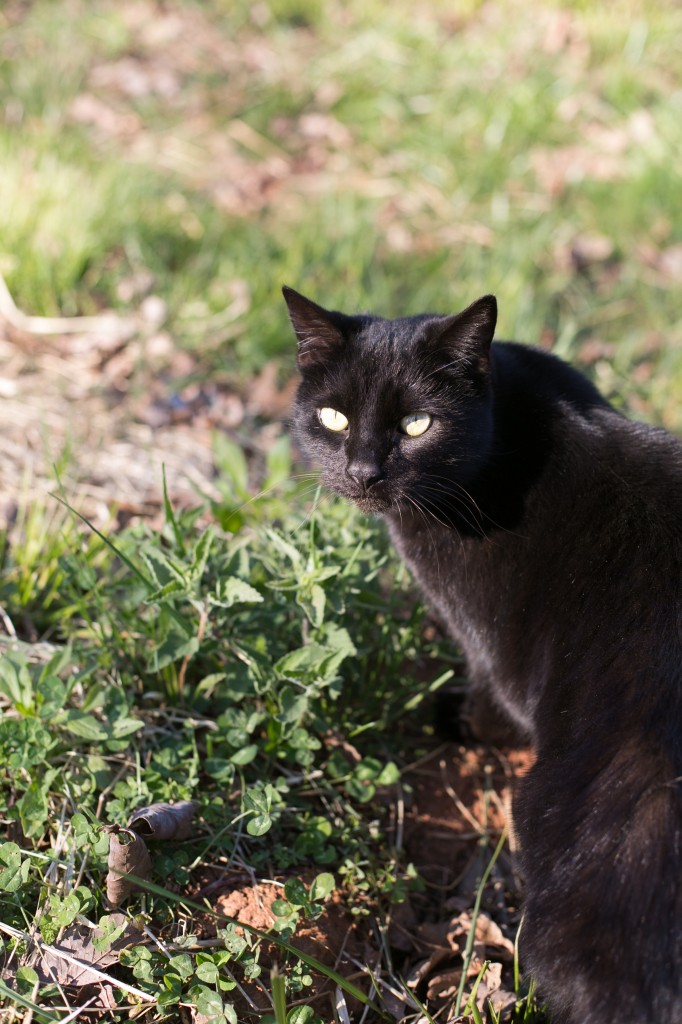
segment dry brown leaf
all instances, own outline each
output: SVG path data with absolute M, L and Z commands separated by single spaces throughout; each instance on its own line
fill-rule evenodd
M 518 1001 L 518 997 L 513 991 L 503 988 L 499 988 L 488 997 L 495 1012 L 501 1016 L 504 1014 L 504 1019 L 510 1019 L 505 1015 L 510 1012 Z
M 434 950 L 428 958 L 419 962 L 410 970 L 405 979 L 407 987 L 411 989 L 416 989 L 431 973 L 436 968 L 445 961 L 449 959 L 451 955 L 451 951 L 445 948 L 440 948 Z
M 117 826 L 112 826 L 107 829 L 110 834 L 110 841 L 108 863 L 109 871 L 106 878 L 107 898 L 112 907 L 117 907 L 132 892 L 139 888 L 137 884 L 122 875 L 133 875 L 145 880 L 151 878 L 152 864 L 150 855 L 142 838 L 131 829 L 124 829 Z
M 56 982 L 63 985 L 83 986 L 93 984 L 101 984 L 102 978 L 92 968 L 102 971 L 111 965 L 118 962 L 120 950 L 134 943 L 139 937 L 140 933 L 133 923 L 126 921 L 125 915 L 119 913 L 110 915 L 116 925 L 126 924 L 125 932 L 106 950 L 98 950 L 95 946 L 95 941 L 103 936 L 102 930 L 98 927 L 93 930 L 83 925 L 74 925 L 66 930 L 59 943 L 44 949 L 35 966 L 45 983 Z
M 182 840 L 190 837 L 193 832 L 193 819 L 197 806 L 193 801 L 181 801 L 175 804 L 159 802 L 137 810 L 129 819 L 128 828 L 133 830 L 138 836 L 156 840 Z
M 436 1000 L 452 1000 L 457 994 L 461 978 L 461 968 L 455 968 L 432 975 L 429 979 L 426 994 L 427 1000 L 431 1001 Z
M 471 912 L 465 911 L 447 920 L 426 923 L 417 929 L 417 939 L 434 947 L 430 956 L 416 965 L 406 979 L 408 987 L 415 988 L 423 981 L 428 980 L 428 998 L 449 997 L 457 989 L 461 976 L 461 964 L 433 973 L 452 958 L 453 954 L 463 954 L 471 927 Z M 500 987 L 502 964 L 496 961 L 513 962 L 514 944 L 505 937 L 497 924 L 483 912 L 477 915 L 473 951 L 468 971 L 468 978 L 475 978 L 483 962 L 491 957 L 491 950 L 495 950 L 495 962 L 488 970 L 493 972 L 483 989 L 483 980 L 478 992 L 483 991 L 483 1001 Z
M 479 984 L 476 994 L 476 1003 L 479 1009 L 483 1013 L 488 999 L 492 999 L 501 987 L 502 973 L 502 964 L 498 962 L 490 962 L 486 971 Z
M 486 958 L 490 958 L 488 954 L 491 948 L 497 951 L 500 955 L 500 959 L 504 962 L 513 962 L 515 950 L 513 942 L 504 935 L 497 923 L 484 913 L 479 913 L 477 920 L 475 933 L 477 941 L 481 943 L 486 949 Z

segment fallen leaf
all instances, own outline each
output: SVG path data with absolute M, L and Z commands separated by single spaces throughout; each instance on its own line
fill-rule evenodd
M 508 1021 L 509 1017 L 505 1015 L 515 1006 L 519 997 L 512 991 L 504 988 L 500 988 L 488 997 L 495 1013 L 501 1016 L 504 1014 L 504 1019 Z
M 45 948 L 36 963 L 36 967 L 45 983 L 57 983 L 63 985 L 83 986 L 91 984 L 101 984 L 102 978 L 90 968 L 102 971 L 111 965 L 118 962 L 120 950 L 134 943 L 139 938 L 140 932 L 133 922 L 127 920 L 123 913 L 109 915 L 114 922 L 125 926 L 124 932 L 107 948 L 103 950 L 97 948 L 96 943 L 104 937 L 104 931 L 98 927 L 92 929 L 82 925 L 73 925 L 65 931 L 59 943 Z
M 128 828 L 133 830 L 138 836 L 156 840 L 178 840 L 185 839 L 191 836 L 193 831 L 193 819 L 197 805 L 191 801 L 181 801 L 175 804 L 159 802 L 140 809 L 131 816 L 128 823 Z
M 476 1003 L 480 1011 L 484 1011 L 487 1001 L 493 997 L 497 993 L 501 986 L 502 970 L 502 964 L 498 962 L 490 962 L 484 975 L 479 984 L 476 994 Z
M 123 875 L 134 875 L 144 880 L 151 878 L 152 868 L 151 858 L 143 839 L 131 829 L 124 829 L 119 826 L 112 826 L 106 829 L 110 834 L 110 841 L 108 863 L 109 871 L 106 878 L 107 896 L 110 906 L 117 907 L 131 893 L 140 887 Z
M 433 951 L 431 955 L 426 959 L 419 962 L 410 970 L 405 979 L 407 987 L 411 989 L 416 989 L 422 981 L 426 979 L 435 968 L 451 957 L 451 951 L 445 948 L 441 948 Z

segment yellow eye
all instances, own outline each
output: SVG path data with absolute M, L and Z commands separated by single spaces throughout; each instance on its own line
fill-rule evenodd
M 334 409 L 328 407 L 318 408 L 318 416 L 323 426 L 332 431 L 339 432 L 345 430 L 348 426 L 348 419 L 344 414 Z
M 417 437 L 425 433 L 431 424 L 433 418 L 428 414 L 423 413 L 409 415 L 403 418 L 400 422 L 400 429 L 405 433 L 411 437 Z

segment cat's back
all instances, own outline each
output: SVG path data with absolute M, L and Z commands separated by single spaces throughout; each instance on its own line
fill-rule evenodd
M 646 553 L 653 562 L 667 564 L 676 561 L 682 582 L 682 441 L 663 429 L 628 419 L 608 406 L 592 408 L 586 417 L 569 416 L 570 427 L 567 432 L 564 473 L 573 505 L 585 503 L 585 515 L 593 517 L 593 527 L 611 535 L 613 541 L 632 544 L 631 557 L 635 560 Z
M 505 341 L 494 346 L 498 368 L 497 399 L 501 407 L 501 417 L 511 421 L 525 420 L 527 433 L 546 447 L 546 473 L 539 474 L 537 491 L 546 491 L 548 500 L 556 501 L 556 487 L 563 491 L 564 499 L 578 511 L 581 503 L 595 526 L 602 522 L 630 523 L 632 530 L 640 529 L 643 536 L 660 529 L 682 544 L 682 440 L 663 429 L 630 419 L 616 410 L 581 372 L 544 350 Z

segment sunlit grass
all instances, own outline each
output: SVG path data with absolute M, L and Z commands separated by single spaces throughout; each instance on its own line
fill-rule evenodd
M 131 55 L 134 32 L 122 13 L 104 0 L 87 8 L 76 0 L 56 20 L 53 4 L 37 2 L 16 32 L 21 46 L 36 57 L 28 70 L 5 46 L 6 98 L 13 116 L 3 131 L 2 266 L 19 300 L 39 311 L 88 310 L 96 303 L 116 302 L 114 282 L 137 266 L 151 268 L 178 335 L 194 348 L 205 340 L 206 373 L 219 366 L 247 376 L 274 355 L 292 365 L 290 341 L 278 295 L 281 282 L 290 282 L 337 308 L 372 308 L 386 314 L 455 309 L 486 290 L 499 295 L 501 336 L 556 344 L 571 359 L 590 336 L 614 344 L 618 384 L 627 390 L 629 376 L 652 332 L 671 337 L 652 354 L 652 371 L 682 379 L 677 286 L 647 264 L 647 251 L 677 244 L 682 215 L 677 166 L 682 134 L 674 41 L 682 17 L 675 5 L 623 3 L 607 12 L 590 5 L 544 5 L 533 20 L 512 0 L 493 9 L 435 3 L 416 16 L 403 5 L 331 5 L 289 0 L 252 13 L 250 5 L 185 5 L 185 11 L 226 36 L 226 67 L 199 59 L 185 39 L 179 97 L 93 89 L 103 103 L 136 112 L 142 147 L 98 135 L 94 151 L 87 127 L 75 124 L 69 110 L 77 95 L 93 90 L 90 68 Z M 216 207 L 211 199 L 221 180 L 220 164 L 211 175 L 211 150 L 236 116 L 256 136 L 232 145 L 240 160 L 226 163 L 222 177 L 251 192 L 265 153 L 279 152 L 288 165 L 268 196 L 243 215 Z M 583 279 L 564 258 L 575 240 L 595 233 L 610 239 L 615 267 L 594 266 Z M 211 319 L 229 304 L 233 281 L 245 281 L 251 302 L 223 337 Z M 207 103 L 202 135 L 187 135 L 186 110 L 195 102 Z M 649 414 L 675 424 L 677 416 L 654 386 Z M 263 49 L 253 67 L 242 56 L 250 46 Z M 154 139 L 171 154 L 156 163 Z M 298 164 L 313 157 L 303 176 Z M 52 60 L 41 60 L 49 44 Z

